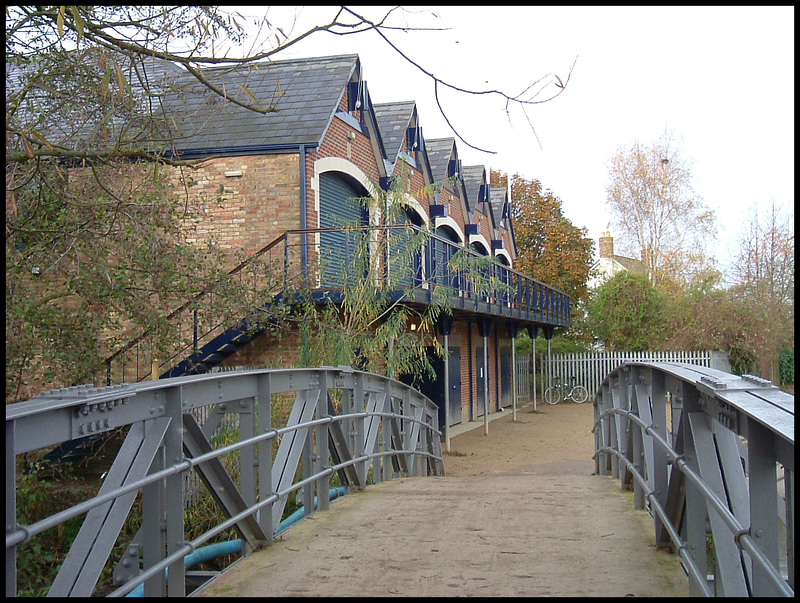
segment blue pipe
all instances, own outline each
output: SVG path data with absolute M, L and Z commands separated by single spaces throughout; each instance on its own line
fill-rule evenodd
M 286 518 L 280 523 L 275 535 L 277 535 L 284 531 L 302 519 L 305 515 L 304 507 L 300 507 L 293 513 Z M 346 492 L 344 487 L 338 487 L 329 490 L 329 495 L 331 501 L 341 496 L 344 496 Z M 314 497 L 314 508 L 316 509 L 318 505 L 317 497 Z
M 240 553 L 242 549 L 242 538 L 229 541 L 216 543 L 199 548 L 184 558 L 185 568 L 189 569 L 201 563 L 226 555 Z M 278 535 L 302 519 L 305 515 L 304 507 L 300 507 L 280 523 L 274 535 Z M 346 494 L 346 490 L 343 486 L 329 489 L 329 499 L 333 500 Z M 130 597 L 144 597 L 144 583 L 142 583 L 125 596 Z M 314 508 L 318 508 L 318 499 L 314 496 Z M 168 567 L 165 573 L 168 577 Z

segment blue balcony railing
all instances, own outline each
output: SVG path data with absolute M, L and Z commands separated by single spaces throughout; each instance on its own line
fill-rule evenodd
M 338 289 L 346 280 L 369 274 L 380 289 L 406 289 L 409 299 L 424 299 L 434 292 L 447 295 L 453 307 L 533 321 L 552 326 L 571 326 L 571 301 L 568 295 L 468 248 L 414 226 L 406 225 L 387 227 L 367 227 L 355 229 L 315 229 L 288 231 L 283 242 L 287 278 L 292 279 L 295 287 L 311 289 Z M 368 267 L 351 246 L 339 251 L 324 248 L 319 242 L 325 240 L 325 233 L 346 230 L 351 234 L 341 239 L 348 242 L 360 240 L 365 249 L 371 249 Z M 309 260 L 308 265 L 302 267 L 303 247 Z M 412 249 L 402 249 L 408 243 Z M 301 281 L 294 280 L 302 274 Z M 383 237 L 389 237 L 388 244 Z
M 304 295 L 310 292 L 318 299 L 341 300 L 344 289 L 367 278 L 382 292 L 412 303 L 430 304 L 435 299 L 442 300 L 455 310 L 550 326 L 571 326 L 570 296 L 449 240 L 412 226 L 348 228 L 289 230 L 229 272 L 230 277 L 239 279 L 242 290 L 265 305 L 273 304 L 293 293 Z M 108 384 L 151 379 L 154 368 L 162 376 L 175 376 L 200 372 L 220 362 L 250 341 L 254 335 L 251 319 L 232 316 L 230 311 L 201 303 L 204 297 L 214 293 L 209 291 L 184 304 L 164 318 L 178 330 L 170 351 L 156 360 L 148 351 L 149 333 L 141 334 L 106 360 Z

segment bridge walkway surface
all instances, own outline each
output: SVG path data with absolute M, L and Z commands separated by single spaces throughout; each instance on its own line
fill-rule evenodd
M 273 545 L 242 559 L 196 595 L 201 596 L 689 596 L 686 576 L 676 556 L 655 547 L 653 522 L 647 511 L 634 509 L 633 493 L 620 488 L 619 480 L 594 474 L 593 408 L 590 401 L 582 405 L 563 403 L 518 408 L 515 422 L 510 409 L 492 416 L 488 436 L 484 434 L 482 421 L 454 427 L 450 453 L 445 455 L 446 477 L 405 478 L 372 486 L 332 502 L 331 509 L 308 517 L 278 537 Z

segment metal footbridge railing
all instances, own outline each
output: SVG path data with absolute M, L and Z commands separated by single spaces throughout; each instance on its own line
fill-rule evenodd
M 682 363 L 660 362 L 630 362 L 610 373 L 603 381 L 595 401 L 596 472 L 620 479 L 623 487 L 633 488 L 635 508 L 646 508 L 654 520 L 657 546 L 676 550 L 686 571 L 692 596 L 794 596 L 794 398 L 767 381 L 753 376 L 738 377 L 718 370 Z
M 114 562 L 115 596 L 124 595 L 143 583 L 145 596 L 186 595 L 185 558 L 214 537 L 233 528 L 240 534 L 243 554 L 272 542 L 290 494 L 297 491 L 306 516 L 314 512 L 316 492 L 319 510 L 328 509 L 332 478 L 338 477 L 342 489 L 352 490 L 399 476 L 444 475 L 437 407 L 421 393 L 393 379 L 346 368 L 287 369 L 220 372 L 99 388 L 80 386 L 50 391 L 31 400 L 6 406 L 6 595 L 17 595 L 17 551 L 39 535 L 83 515 L 85 519 L 48 593 L 54 596 L 91 596 L 105 567 Z M 128 432 L 96 496 L 26 525 L 18 525 L 16 490 L 22 455 L 74 439 L 115 430 Z M 227 519 L 189 541 L 184 516 L 188 474 L 198 474 Z M 141 490 L 141 528 L 124 550 L 123 559 L 108 559 Z M 215 432 L 223 425 L 235 424 L 234 435 L 215 448 Z

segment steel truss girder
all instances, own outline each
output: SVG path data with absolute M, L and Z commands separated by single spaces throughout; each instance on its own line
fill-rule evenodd
M 213 458 L 195 466 L 204 484 L 216 502 L 229 518 L 242 512 L 249 506 L 219 458 Z M 194 458 L 213 451 L 213 447 L 194 417 L 186 412 L 183 416 L 184 436 L 184 449 L 188 458 Z M 244 540 L 254 548 L 267 542 L 268 538 L 259 525 L 255 518 L 251 515 L 244 518 L 235 524 L 236 529 Z
M 690 575 L 690 594 L 732 596 L 793 595 L 794 584 L 794 533 L 787 528 L 794 525 L 793 482 L 793 398 L 763 380 L 747 376 L 742 378 L 702 367 L 679 363 L 631 362 L 610 373 L 599 390 L 595 402 L 596 472 L 619 479 L 623 487 L 633 486 L 635 507 L 647 507 L 654 519 L 658 546 L 675 545 Z M 785 501 L 779 501 L 776 466 L 783 466 Z M 779 545 L 785 549 L 788 571 L 782 577 L 779 568 Z M 706 562 L 707 536 L 713 543 L 714 558 L 710 568 Z
M 185 570 L 183 558 L 210 537 L 210 532 L 187 544 L 183 524 L 183 477 L 195 467 L 230 519 L 224 524 L 237 528 L 245 541 L 244 553 L 264 542 L 271 543 L 289 492 L 301 487 L 307 514 L 313 512 L 313 495 L 315 488 L 323 511 L 327 506 L 328 479 L 335 465 L 348 488 L 366 488 L 370 461 L 373 481 L 381 481 L 398 475 L 444 474 L 435 404 L 418 392 L 395 380 L 345 367 L 315 369 L 292 369 L 236 371 L 182 377 L 107 388 L 82 387 L 56 391 L 27 402 L 6 407 L 7 524 L 6 557 L 7 594 L 16 594 L 16 547 L 50 528 L 88 511 L 87 518 L 51 594 L 91 594 L 139 489 L 143 492 L 143 523 L 114 572 L 115 582 L 125 584 L 114 594 L 125 594 L 143 581 L 145 595 L 185 595 Z M 26 527 L 16 525 L 16 455 L 94 432 L 129 426 L 133 426 L 97 497 Z M 226 414 L 237 414 L 240 436 L 248 442 L 227 445 L 240 450 L 241 481 L 239 489 L 220 462 L 209 441 Z M 297 393 L 287 426 L 272 426 L 272 397 L 293 391 Z M 346 402 L 339 417 L 329 392 L 338 388 Z M 194 409 L 213 407 L 202 427 L 192 415 Z M 295 472 L 303 459 L 304 484 L 295 484 Z M 273 440 L 280 436 L 280 443 L 273 462 Z
M 90 510 L 47 596 L 90 596 L 101 574 L 104 565 L 113 547 L 136 497 L 135 491 Z M 142 421 L 134 424 L 128 434 L 98 493 L 102 495 L 119 487 L 133 482 L 145 476 L 161 445 L 170 423 L 168 418 L 157 418 L 146 428 Z

